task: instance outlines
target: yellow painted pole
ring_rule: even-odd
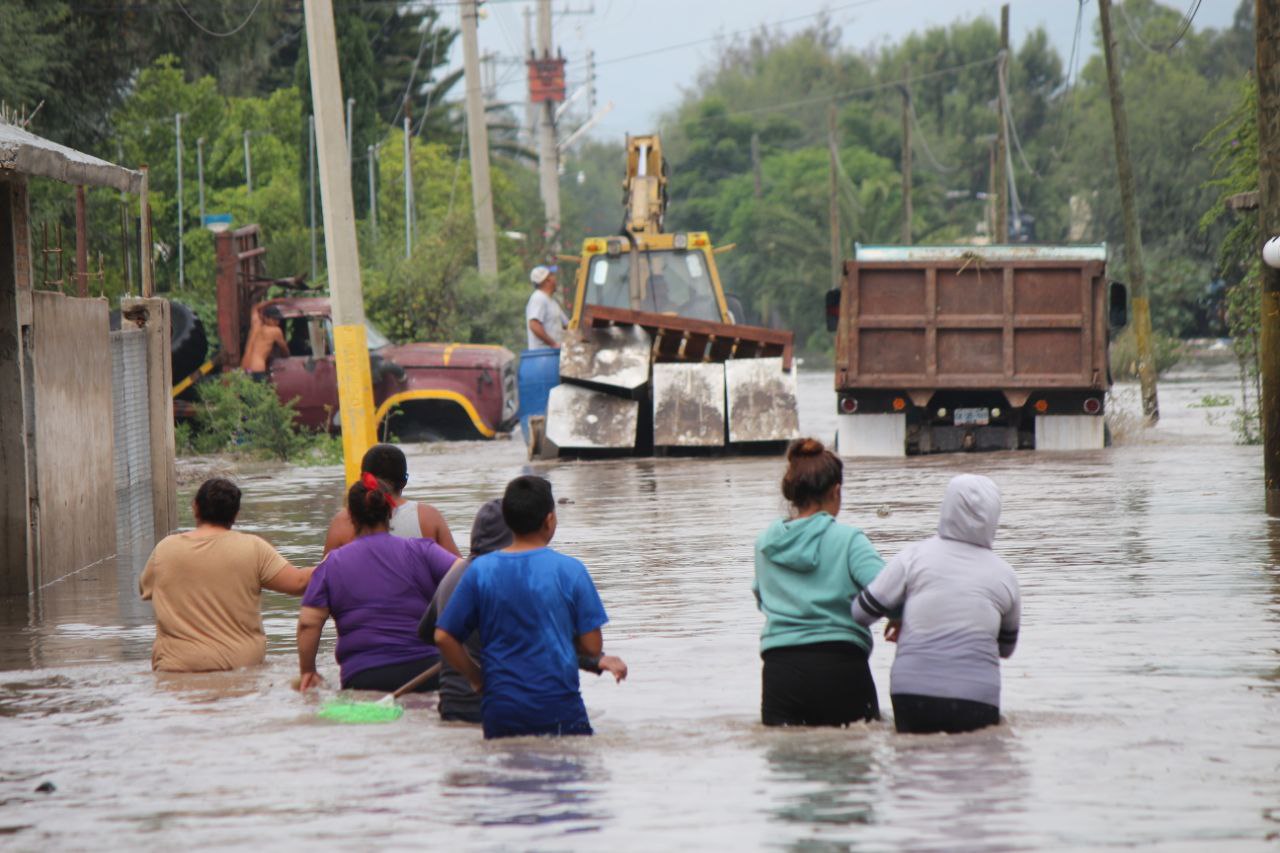
[[[315,125],[328,278],[331,302],[346,480],[348,486],[359,478],[361,458],[376,439],[371,375],[367,344],[354,210],[341,85],[331,0],[305,0],[306,33]]]

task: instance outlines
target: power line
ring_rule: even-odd
[[[908,78],[889,81],[839,92],[833,94],[781,102],[752,108],[730,111],[728,115],[746,115],[799,106],[836,101],[864,94],[869,94],[887,89],[898,88],[908,83],[944,75],[974,67],[990,64],[998,60],[999,56],[985,58],[938,69]]]
[[[914,98],[908,97],[907,101],[909,117],[914,129],[913,140],[919,140],[922,149],[927,159],[936,171],[944,173],[956,172],[957,166],[946,166],[940,163],[931,151],[921,127],[919,119],[914,107]]]
[[[235,35],[247,26],[261,5],[262,0],[258,0],[243,21],[233,29],[227,32],[220,33],[209,29],[195,19],[182,3],[182,0],[175,0],[176,5],[183,13],[198,29],[211,36],[219,38],[229,37]]]
[[[1193,0],[1192,4],[1182,19],[1177,33],[1171,42],[1163,47],[1152,47],[1139,33],[1128,16],[1123,3],[1115,7],[1119,10],[1129,32],[1140,45],[1149,52],[1158,54],[1171,52],[1187,33],[1201,5],[1202,0]]]
[[[833,7],[825,8],[817,12],[760,24],[752,27],[647,50],[632,54],[596,61],[597,67],[612,64],[619,63],[716,41],[725,38],[754,32],[763,27],[783,25],[826,15],[843,10],[870,5],[883,0],[862,0]]]

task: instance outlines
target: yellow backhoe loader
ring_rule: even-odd
[[[533,455],[624,455],[722,449],[772,449],[799,435],[792,333],[743,324],[736,300],[726,299],[715,262],[717,251],[706,232],[665,233],[662,227],[666,208],[666,170],[658,135],[628,136],[624,225],[618,235],[585,239],[577,264],[571,318],[560,355],[560,383],[550,393],[543,429],[534,429]]]

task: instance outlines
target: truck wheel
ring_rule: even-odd
[[[205,362],[208,352],[208,341],[202,322],[192,309],[180,302],[170,301],[171,325],[171,362],[174,381],[179,381],[192,373]]]

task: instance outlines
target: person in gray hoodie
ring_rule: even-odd
[[[469,558],[449,571],[441,581],[433,598],[418,627],[418,635],[427,642],[433,642],[436,623],[465,572],[476,558],[509,546],[514,536],[503,518],[501,499],[494,499],[483,504],[475,516],[471,532]],[[466,678],[446,662],[441,669],[438,710],[443,720],[481,723],[481,697],[472,690]],[[464,644],[471,656],[479,660],[481,644],[478,633],[473,633]]]
[[[937,535],[904,548],[854,600],[851,614],[860,625],[869,626],[878,619],[901,609],[901,625],[897,632],[897,650],[891,673],[890,691],[897,731],[905,733],[964,732],[999,723],[1001,675],[999,659],[1009,657],[1014,651],[1020,625],[1020,591],[1014,569],[992,551],[1001,507],[1000,491],[994,482],[985,476],[967,474],[954,477],[947,486],[941,506]]]
[[[765,725],[839,726],[880,717],[876,688],[867,662],[872,645],[870,633],[850,616],[851,601],[878,575],[884,563],[861,529],[835,521],[842,503],[843,462],[814,438],[795,441],[787,452],[788,467],[781,488],[792,509],[790,517],[774,521],[756,540],[753,591],[766,620],[761,634],[762,680],[761,718]]]

